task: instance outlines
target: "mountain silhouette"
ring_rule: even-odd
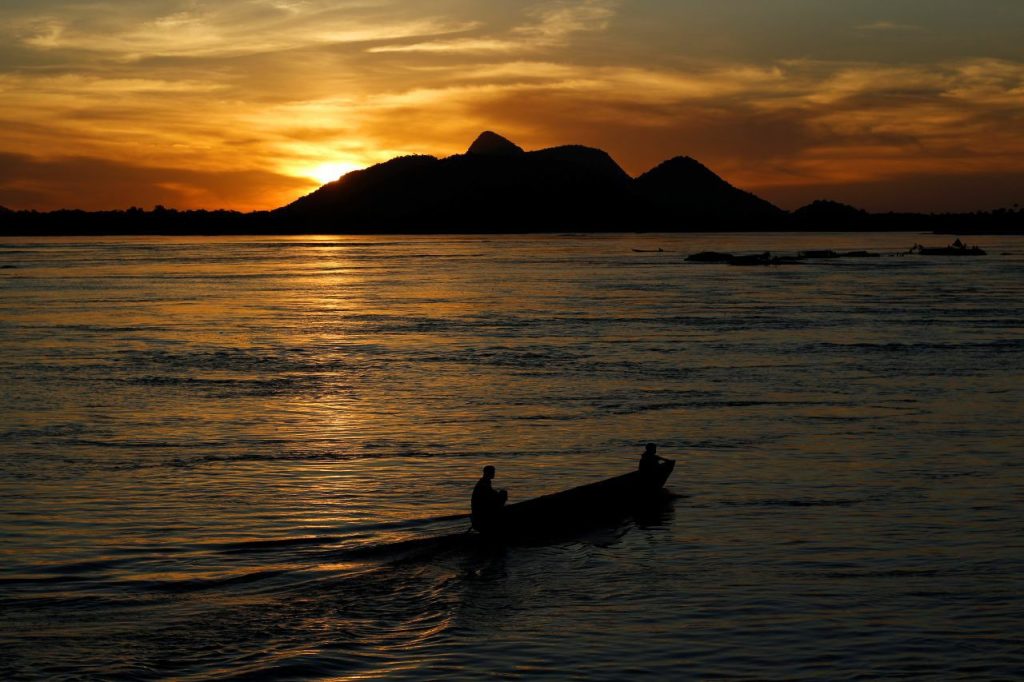
[[[849,205],[830,200],[817,200],[798,209],[791,214],[793,224],[795,228],[815,230],[827,230],[844,228],[849,229],[860,229],[870,222],[871,216],[865,211]]]
[[[697,161],[689,157],[674,157],[638,177],[635,182],[639,197],[650,213],[651,219],[665,222],[694,221],[704,223],[735,223],[745,221],[777,221],[783,218],[784,212],[770,203],[748,192],[737,189]]]
[[[789,213],[750,193],[733,186],[693,158],[678,155],[633,179],[603,150],[572,144],[528,152],[492,130],[479,134],[465,153],[444,158],[422,155],[402,156],[346,175],[289,204],[271,211],[183,210],[168,208],[86,211],[71,208],[46,211],[0,207],[0,235],[175,234],[379,234],[400,233],[627,232],[748,231],[932,231],[951,234],[1024,234],[1024,209],[1017,207],[967,213],[872,213],[833,201],[820,200]]]
[[[347,174],[288,205],[269,213],[273,222],[291,228],[368,231],[478,232],[587,230],[591,231],[660,229],[681,230],[736,226],[764,227],[766,222],[781,220],[786,214],[766,201],[732,186],[690,157],[675,157],[634,180],[603,150],[577,145],[560,146],[528,152],[493,131],[484,131],[464,153],[441,159],[430,156],[405,156]]]
[[[476,139],[467,150],[467,154],[487,155],[498,156],[509,156],[525,153],[522,148],[503,137],[491,131],[483,131]]]

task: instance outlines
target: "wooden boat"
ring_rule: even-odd
[[[675,467],[674,460],[665,460],[649,471],[635,471],[616,477],[505,506],[490,524],[474,524],[487,537],[511,538],[538,537],[590,526],[628,514],[661,499],[663,487]]]

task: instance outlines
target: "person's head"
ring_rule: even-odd
[[[494,478],[496,471],[494,466],[488,465],[483,468],[483,474],[485,478],[492,479]]]
[[[645,454],[655,454],[657,447],[655,443],[647,443],[646,445]]]

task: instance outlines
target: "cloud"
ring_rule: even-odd
[[[881,20],[874,22],[856,26],[856,30],[872,32],[918,32],[926,30],[923,27],[909,24],[903,24]]]
[[[138,60],[157,57],[228,57],[331,45],[395,40],[462,32],[476,27],[475,22],[395,15],[382,11],[387,5],[363,2],[290,2],[251,0],[247,2],[176,2],[173,10],[154,16],[142,16],[124,11],[121,6],[79,8],[67,7],[60,14],[38,15],[11,19],[5,32],[23,45],[41,50],[72,50],[103,54],[123,60]]]
[[[125,209],[133,205],[149,207],[159,204],[182,209],[231,207],[243,210],[265,207],[269,203],[276,206],[291,200],[300,193],[311,189],[309,182],[271,172],[253,171],[215,172],[135,165],[88,157],[64,157],[42,160],[27,155],[0,153],[0,205],[15,209],[28,208],[44,209],[75,208],[90,210]]]
[[[494,52],[505,53],[529,51],[566,46],[574,34],[606,31],[615,13],[616,3],[609,0],[582,0],[584,1],[547,3],[533,8],[526,12],[527,21],[500,35],[457,38],[402,44],[383,45],[369,48],[372,53],[405,53],[414,52],[437,53],[481,53]]]
[[[1024,87],[1024,63],[987,59],[936,65],[904,66],[795,60],[765,66],[711,61],[682,68],[587,65],[525,60],[466,65],[434,63],[408,70],[409,85],[364,89],[327,83],[302,98],[284,96],[254,104],[239,103],[252,95],[225,81],[128,77],[8,75],[0,78],[0,90],[11,106],[0,118],[8,151],[39,156],[46,149],[72,149],[78,155],[109,159],[119,164],[193,169],[199,172],[256,172],[302,177],[327,162],[366,166],[405,153],[460,153],[480,129],[497,128],[529,148],[576,141],[606,148],[634,175],[675,154],[694,155],[744,188],[790,188],[892,180],[916,175],[1024,170],[1024,115],[1019,104]],[[258,207],[279,206],[281,195],[265,193]],[[309,189],[308,180],[295,180],[282,186]],[[195,206],[211,198],[187,198]]]
[[[455,153],[476,128],[491,127],[507,132],[527,147],[576,141],[606,148],[634,174],[675,153],[696,155],[740,185],[750,188],[815,187],[840,183],[902,182],[906,177],[974,173],[1016,173],[1024,170],[1024,115],[1017,96],[1024,84],[1024,64],[995,60],[971,60],[950,64],[889,67],[873,64],[794,61],[767,67],[739,64],[710,64],[684,71],[627,67],[586,67],[544,62],[501,63],[463,70],[457,81],[443,88],[417,88],[374,98],[360,109],[361,125],[393,147],[418,149],[435,153]],[[402,129],[388,129],[387,122],[421,116],[423,111],[431,112],[413,136]]]
[[[498,52],[509,52],[524,48],[523,42],[497,38],[457,38],[446,40],[439,40],[407,44],[399,44],[378,46],[369,48],[367,52],[374,53],[455,53],[464,52],[475,53]]]
[[[748,187],[775,204],[788,209],[795,209],[817,198],[828,198],[846,203],[875,212],[885,212],[893,210],[920,212],[956,212],[1005,208],[1018,204],[1024,205],[1024,172],[980,171],[964,173],[953,171],[939,174],[928,172],[902,176],[898,183],[885,179],[858,179],[787,186],[760,185]]]
[[[530,23],[516,28],[512,32],[533,40],[538,38],[550,44],[559,42],[574,33],[606,30],[615,14],[615,3],[607,0],[585,0],[576,2],[561,2],[535,7],[527,13],[534,20]]]
[[[0,48],[0,90],[0,152],[68,168],[68,158],[91,159],[96,182],[109,177],[121,198],[101,187],[94,194],[132,203],[128,169],[161,169],[160,180],[139,170],[140,195],[168,205],[200,205],[222,195],[226,205],[270,208],[312,187],[306,177],[325,164],[367,165],[404,153],[448,154],[462,152],[479,131],[493,127],[528,148],[575,142],[604,147],[634,175],[675,154],[692,154],[742,187],[793,196],[846,182],[867,186],[921,175],[1014,173],[1024,169],[1024,65],[1020,59],[972,58],[911,61],[740,58],[723,53],[701,58],[675,46],[624,44],[619,33],[645,26],[620,3],[598,0],[478,4],[457,0],[430,4],[430,11],[393,0],[257,0],[59,3],[18,1],[0,12],[0,34],[10,49]],[[34,182],[5,186],[26,201],[88,196],[88,192],[63,194],[30,164],[19,164]],[[262,192],[202,193],[198,183],[208,179],[217,188],[233,173],[249,173]],[[277,193],[263,182],[286,177]],[[879,25],[865,30],[896,31]]]

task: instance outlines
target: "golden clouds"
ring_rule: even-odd
[[[866,31],[893,32],[921,31],[923,29],[919,26],[907,24],[902,24],[885,20],[880,20],[873,22],[856,26],[857,30]]]
[[[574,142],[605,147],[634,175],[677,153],[695,156],[739,185],[788,206],[815,198],[819,188],[960,173],[1024,173],[1024,57],[966,57],[920,60],[767,57],[689,53],[687,43],[645,43],[663,28],[656,13],[637,25],[636,6],[608,0],[540,0],[524,5],[451,0],[421,6],[389,0],[224,0],[220,2],[166,0],[155,14],[148,3],[61,4],[55,0],[16,1],[0,13],[0,35],[12,48],[0,56],[0,151],[39,163],[20,165],[29,175],[76,158],[160,172],[134,174],[149,185],[135,193],[182,207],[272,207],[285,202],[264,184],[271,178],[288,176],[286,202],[336,172],[408,153],[460,153],[481,129],[498,128],[527,148]],[[863,42],[884,35],[935,41],[935,30],[886,19],[848,24],[845,31]],[[33,195],[52,203],[26,204],[24,187],[15,193],[9,173],[0,185],[0,204],[48,209],[62,203],[56,185]],[[194,183],[221,173],[216,192],[201,192]],[[118,202],[110,207],[142,203],[126,188]],[[263,191],[232,185],[258,177]]]
[[[504,53],[520,53],[563,46],[569,43],[573,34],[606,30],[615,14],[615,7],[618,3],[607,0],[584,0],[575,2],[560,2],[535,6],[526,11],[527,21],[512,28],[502,37],[484,37],[454,38],[406,44],[387,45],[370,48],[371,53],[397,52],[458,53],[462,52],[477,53],[499,52]]]
[[[24,155],[0,152],[0,193],[4,204],[15,207],[76,208],[99,210],[136,206],[151,207],[157,204],[182,208],[197,207],[227,207],[242,210],[254,210],[270,205],[283,205],[308,189],[310,181],[265,171],[206,171],[149,164],[143,165],[92,157],[64,156],[43,160]]]
[[[227,57],[331,45],[401,39],[465,31],[475,27],[475,22],[446,21],[430,17],[400,18],[356,11],[374,7],[375,3],[282,2],[254,0],[247,2],[183,3],[184,9],[148,18],[126,16],[113,5],[103,12],[92,6],[76,12],[68,7],[67,16],[38,18],[14,23],[11,28],[16,39],[28,46],[48,50],[83,50],[123,60],[138,60],[156,57]]]

